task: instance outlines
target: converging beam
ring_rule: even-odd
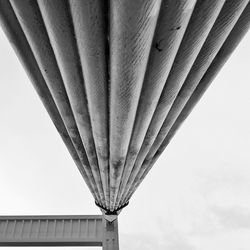
[[[71,0],[0,0],[0,24],[28,74],[33,84],[93,196],[96,203],[104,213],[107,220],[112,221],[119,211],[127,205],[130,199],[159,156],[171,140],[177,130],[187,117],[245,34],[249,28],[250,18],[250,0],[184,0],[180,1],[166,0],[87,0],[83,1]]]

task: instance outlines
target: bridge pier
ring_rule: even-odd
[[[118,230],[118,219],[116,218],[115,220],[111,221],[111,222],[105,219],[103,220],[104,226],[103,224],[104,230],[103,229],[104,234],[103,245],[103,250],[119,250]]]

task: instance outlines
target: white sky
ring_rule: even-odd
[[[250,250],[250,110],[250,33],[249,32],[193,112],[186,121],[133,197],[128,207],[123,210],[119,218],[120,240],[120,249],[139,250],[225,250]],[[92,197],[45,110],[3,33],[0,29],[0,173],[0,215],[47,214],[100,214],[99,210],[95,205]]]

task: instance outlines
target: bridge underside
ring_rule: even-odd
[[[105,216],[16,216],[0,217],[0,246],[101,246],[105,249],[118,250],[118,227],[117,216],[121,209],[128,204],[131,197],[182,124],[230,56],[250,27],[250,0],[118,0],[0,0],[0,19],[1,25],[57,129],[97,203]]]
[[[16,246],[14,247],[23,246],[69,246],[99,246],[106,250],[119,250],[118,239],[118,221],[109,222],[100,215],[79,216],[75,215],[76,216],[0,216],[0,246]]]

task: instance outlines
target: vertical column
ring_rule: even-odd
[[[103,218],[103,250],[119,250],[118,229],[118,219],[115,220],[111,222]]]

